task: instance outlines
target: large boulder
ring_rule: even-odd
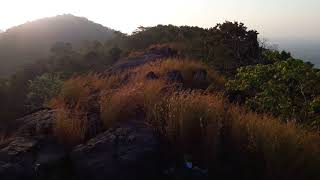
[[[153,133],[153,131],[141,122],[132,121],[117,126],[93,138],[86,143],[76,147],[71,154],[71,158],[78,178],[81,179],[102,180],[107,179],[136,179],[157,177],[160,168],[158,168],[160,155],[159,152],[159,143],[157,138]]]

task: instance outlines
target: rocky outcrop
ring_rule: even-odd
[[[16,137],[10,141],[5,144],[1,144],[0,155],[0,174],[1,180],[24,179],[33,179],[37,177],[43,176],[50,177],[50,175],[56,176],[60,173],[56,171],[52,171],[52,168],[47,167],[59,166],[64,164],[64,159],[66,156],[64,149],[53,141],[35,138]],[[51,172],[52,174],[48,173]]]
[[[159,153],[159,143],[152,130],[142,123],[140,122],[127,122],[109,130],[93,138],[86,143],[76,147],[71,154],[71,158],[74,166],[77,177],[84,179],[98,180],[107,179],[136,179],[156,177],[160,168],[158,168],[160,154]]]
[[[106,71],[105,74],[111,74],[120,72],[140,66],[144,65],[144,64],[157,61],[161,61],[161,59],[163,59],[176,56],[177,55],[177,51],[171,48],[167,47],[163,47],[161,48],[152,48],[147,51],[141,55],[134,57],[129,57],[119,60],[119,63],[116,64]]]
[[[37,134],[32,127],[26,137],[15,137],[0,145],[0,174],[1,180],[22,179],[46,179],[49,177],[56,177],[59,179],[67,179],[74,176],[78,179],[90,179],[94,180],[107,179],[129,179],[154,178],[161,174],[160,161],[160,145],[158,137],[154,134],[153,130],[141,121],[127,121],[118,124],[112,128],[96,136],[85,143],[67,151],[51,137],[47,136],[32,136],[29,134]],[[50,111],[46,112],[50,114],[44,114],[44,112],[38,112],[28,116],[23,120],[30,123],[24,130],[30,130],[31,124],[38,125],[33,122],[37,120],[51,119]],[[36,117],[31,121],[30,117]]]
[[[17,122],[19,129],[18,127],[17,135],[26,137],[27,136],[52,135],[53,133],[52,131],[56,121],[56,117],[55,116],[56,110],[46,109],[28,115],[22,118],[16,120],[16,124]]]

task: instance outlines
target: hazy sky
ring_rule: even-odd
[[[294,39],[316,39],[320,40],[320,0],[160,0],[156,1],[148,0],[1,0],[0,5],[0,29],[4,30],[8,28],[22,23],[40,18],[69,13],[78,16],[83,16],[89,19],[114,29],[129,33],[136,29],[139,25],[150,26],[158,24],[191,25],[205,27],[209,27],[213,26],[217,23],[227,20],[232,21],[236,20],[243,22],[249,27],[257,30],[265,37],[273,39],[285,38]]]

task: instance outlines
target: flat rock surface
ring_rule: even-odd
[[[107,179],[139,179],[149,177],[150,174],[154,175],[158,169],[157,166],[159,158],[158,149],[158,140],[154,135],[152,130],[142,123],[140,122],[131,122],[129,123],[122,124],[103,133],[90,140],[85,144],[80,145],[75,148],[71,154],[71,158],[74,165],[77,176],[86,179],[98,180]]]

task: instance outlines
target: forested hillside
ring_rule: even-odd
[[[97,24],[84,18],[78,17],[71,15],[61,15],[54,17],[46,18],[30,22],[8,29],[7,31],[0,34],[0,76],[12,74],[19,69],[22,69],[23,65],[34,62],[42,58],[49,56],[50,49],[53,44],[57,42],[67,42],[72,44],[73,48],[77,49],[81,47],[85,44],[85,41],[91,41],[96,40],[104,42],[112,37],[114,33],[114,31],[99,24]]]

